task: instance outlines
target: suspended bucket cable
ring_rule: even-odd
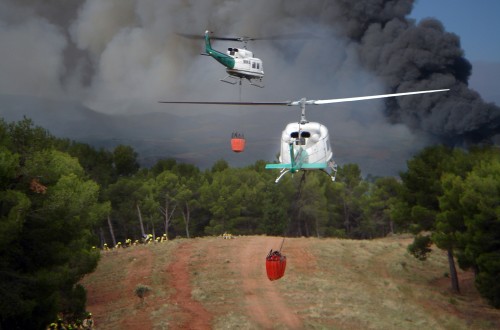
[[[232,133],[231,144],[232,151],[236,153],[239,153],[244,151],[246,141],[243,134],[241,134],[236,131]],[[242,104],[242,78],[240,78],[239,81],[239,92],[238,96],[239,102],[238,100],[237,104]],[[242,108],[241,105],[239,107],[240,110]]]
[[[239,132],[234,131],[232,134],[231,143],[231,147],[233,152],[238,153],[243,152],[245,148],[245,145],[246,141],[243,134],[237,133]],[[242,78],[240,78],[239,87],[239,101],[241,104],[242,98],[242,83],[241,85]]]
[[[270,281],[278,280],[283,277],[285,272],[286,266],[286,256],[281,253],[286,237],[286,233],[290,227],[290,221],[288,221],[288,228],[284,232],[282,241],[279,250],[273,251],[272,248],[266,258],[266,269],[267,275]],[[302,188],[305,181],[305,176],[306,172],[304,172],[301,178],[299,183],[299,187],[297,192],[296,199],[300,199],[302,192]]]
[[[233,131],[231,141],[231,145],[232,151],[237,153],[242,152],[244,151],[245,147],[245,140],[244,135]]]

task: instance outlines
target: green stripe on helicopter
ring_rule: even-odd
[[[279,163],[281,164],[266,164],[265,169],[281,169],[285,168],[286,169],[290,169],[292,168],[292,164],[288,163],[287,164],[283,164]]]
[[[293,142],[290,145],[290,156],[292,160],[292,163],[272,164],[266,164],[265,169],[290,169],[290,173],[294,173],[302,169],[324,169],[328,167],[327,163],[304,163],[304,161],[308,155],[304,149],[300,148],[298,152],[298,157],[294,157],[293,146]]]
[[[305,163],[307,164],[302,164],[302,168],[305,169],[324,169],[328,167],[327,163]]]
[[[205,34],[205,49],[206,53],[212,57],[217,61],[223,65],[230,69],[233,69],[235,65],[235,61],[234,58],[228,55],[215,50],[211,47],[210,38],[209,39],[209,34],[207,31]]]
[[[298,151],[294,158],[294,153],[293,142],[289,144],[289,148],[291,163],[292,166],[290,170],[291,173],[294,173],[300,170],[301,168],[308,156],[307,152],[301,146]]]
[[[302,169],[324,169],[328,167],[327,163],[304,163],[299,166],[295,166],[296,171],[297,170]],[[282,168],[288,169],[292,169],[292,165],[293,164],[289,163],[280,164],[282,163],[278,164],[266,164],[265,169],[284,169]]]

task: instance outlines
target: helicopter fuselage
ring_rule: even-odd
[[[329,135],[327,127],[317,122],[296,122],[294,123],[289,123],[283,131],[281,136],[279,164],[267,164],[265,169],[282,169],[281,174],[276,180],[277,183],[285,173],[289,172],[293,174],[301,170],[321,170],[326,171],[329,167],[331,170],[330,176],[334,182],[337,169],[336,164],[332,159],[333,155],[329,139]]]
[[[231,75],[241,78],[252,79],[261,79],[264,75],[262,60],[258,58],[253,57],[253,53],[249,50],[236,48],[228,48],[227,55],[228,55],[234,58],[234,63],[233,67],[226,67],[226,72]]]
[[[290,164],[294,164],[301,170],[303,164],[324,164],[326,169],[326,165],[332,158],[332,152],[329,137],[328,129],[322,124],[315,122],[300,123],[296,122],[294,123],[289,123],[283,131],[281,138],[280,154],[279,159],[280,163]],[[293,167],[290,172],[294,172]]]
[[[252,52],[244,48],[229,48],[225,54],[212,48],[210,40],[209,31],[205,31],[205,48],[206,54],[212,57],[221,64],[226,67],[226,71],[230,76],[247,79],[251,82],[258,79],[260,82],[264,75],[262,60],[254,57]],[[222,80],[228,82],[228,81]]]

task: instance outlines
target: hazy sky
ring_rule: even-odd
[[[479,61],[500,62],[500,1],[492,0],[480,0],[476,1],[466,0],[416,0],[410,17],[417,19],[421,19],[427,17],[434,17],[441,21],[448,31],[458,34],[461,39],[461,44],[465,51],[465,55],[471,62]]]
[[[469,81],[471,88],[477,90],[486,101],[500,105],[500,61],[500,1],[492,0],[481,0],[477,1],[463,0],[416,0],[410,17],[419,20],[428,17],[433,17],[441,21],[447,30],[456,34],[460,37],[461,45],[465,52],[465,56],[473,65],[472,75]]]

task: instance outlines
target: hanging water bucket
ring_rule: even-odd
[[[275,251],[271,250],[266,258],[266,269],[268,278],[272,281],[277,280],[284,276],[286,265],[286,256],[282,255],[279,251]]]
[[[245,139],[243,135],[235,132],[236,133],[232,133],[231,143],[231,147],[233,152],[243,152],[245,147]]]

